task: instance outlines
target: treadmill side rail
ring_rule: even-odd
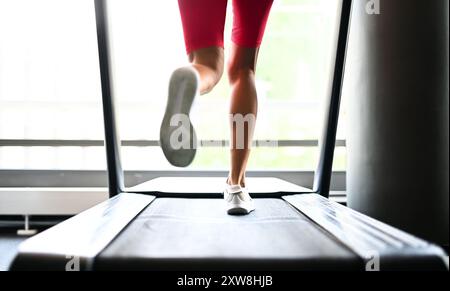
[[[305,194],[307,195],[284,196],[283,199],[289,203],[325,230],[336,238],[365,261],[367,270],[448,270],[445,260],[446,256],[445,252],[439,247],[367,216],[316,194]]]
[[[87,210],[27,240],[20,245],[18,253],[10,267],[10,270],[46,270],[69,271],[88,270],[92,269],[93,260],[97,254],[101,252],[133,219],[155,199],[155,196],[127,193],[121,193],[121,194]]]

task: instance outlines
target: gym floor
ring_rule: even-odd
[[[18,236],[17,236],[15,232],[11,231],[3,232],[3,230],[0,234],[0,271],[7,271],[9,266],[17,252],[18,245],[27,238]]]
[[[17,235],[17,230],[23,228],[23,222],[21,216],[2,216],[0,219],[0,271],[7,271],[18,250],[20,243],[30,237],[27,236],[21,236]],[[30,223],[30,228],[35,229],[41,232],[62,221],[69,218],[69,216],[36,216]]]

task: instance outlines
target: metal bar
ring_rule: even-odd
[[[111,62],[109,47],[109,39],[106,0],[95,0],[95,9],[97,33],[101,79],[105,136],[105,143],[107,158],[108,174],[108,178],[110,197],[115,196],[124,191],[124,176],[121,163],[120,152],[120,140],[117,128],[115,109]]]
[[[350,21],[351,14],[352,0],[342,0],[342,6],[341,15],[337,45],[334,73],[327,111],[326,112],[323,134],[321,141],[319,163],[316,171],[313,191],[325,197],[329,197],[330,184],[336,139],[336,135],[338,123],[340,107],[341,95],[345,64],[347,44]]]
[[[43,139],[0,139],[0,147],[8,146],[9,147],[72,147],[100,147],[104,146],[104,140],[79,140],[75,139],[71,140]],[[276,147],[317,147],[319,144],[318,140],[275,140],[271,142],[276,143]],[[159,147],[160,145],[158,140],[122,140],[120,145],[127,147]],[[221,147],[229,147],[229,140],[201,140],[199,146],[200,148]],[[253,142],[255,147],[272,147],[272,143],[265,140],[257,140]],[[344,140],[336,140],[336,147],[346,147],[346,141]]]

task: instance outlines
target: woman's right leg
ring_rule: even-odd
[[[231,140],[231,167],[229,176],[227,181],[229,185],[225,192],[225,198],[227,202],[227,213],[232,214],[248,214],[255,209],[253,201],[245,187],[245,175],[247,164],[249,158],[255,125],[258,105],[255,83],[255,72],[258,53],[273,0],[233,0],[233,6],[234,16],[232,37],[233,43],[228,69],[229,80],[232,89],[230,110]]]
[[[266,25],[270,12],[272,6],[273,0],[233,0],[233,4],[234,18],[232,39],[233,43],[228,69],[229,80],[232,88],[230,114],[233,122],[231,122],[232,145],[231,152],[231,167],[228,182],[233,185],[238,185],[245,186],[245,175],[247,163],[249,157],[257,113],[257,94],[255,84],[255,75],[258,52],[262,41]],[[241,130],[244,133],[238,136],[238,131],[236,123],[236,116],[242,116],[246,117],[247,122]],[[236,145],[240,143],[240,147]]]
[[[259,48],[246,48],[233,44],[227,70],[231,87],[230,117],[231,147],[230,153],[231,155],[231,166],[228,181],[229,185],[240,185],[245,187],[245,175],[247,163],[250,155],[251,147],[258,109],[258,103],[255,82],[255,77],[256,65]],[[241,116],[246,122],[237,122]]]

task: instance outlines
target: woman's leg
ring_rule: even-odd
[[[224,61],[224,51],[223,47],[211,47],[199,49],[194,51],[189,54],[189,60],[193,69],[198,73],[200,82],[199,87],[199,91],[202,95],[210,92],[214,87],[220,80],[223,73]]]
[[[231,143],[231,167],[228,182],[231,185],[238,185],[245,186],[245,173],[246,167],[250,153],[258,107],[257,96],[255,84],[255,71],[258,52],[259,48],[246,48],[233,44],[231,52],[230,60],[228,64],[228,76],[232,91],[231,94],[230,115]]]
[[[193,68],[198,72],[200,81],[199,88],[200,94],[207,94],[217,84],[221,77],[223,72],[224,53],[223,48],[224,44],[223,39],[227,5],[228,0],[178,0],[179,7],[183,28],[186,51]]]
[[[222,76],[224,55],[223,48],[223,32],[226,12],[227,0],[178,0],[183,28],[186,50],[191,66],[180,68],[174,71],[170,79],[167,105],[161,125],[160,132],[160,145],[165,156],[172,165],[179,167],[186,167],[191,164],[195,157],[197,145],[197,137],[189,115],[195,98],[198,93],[205,94],[212,90]]]
[[[231,166],[228,183],[232,185],[238,185],[245,186],[245,174],[247,163],[249,158],[255,125],[258,105],[255,84],[255,73],[258,53],[263,37],[273,0],[233,0],[233,10],[234,14],[232,38],[233,43],[228,69],[229,80],[232,88],[230,112],[231,126]],[[242,125],[242,120],[245,121],[243,129],[238,127]],[[239,133],[243,130],[243,135]],[[235,122],[240,119],[241,122]]]

